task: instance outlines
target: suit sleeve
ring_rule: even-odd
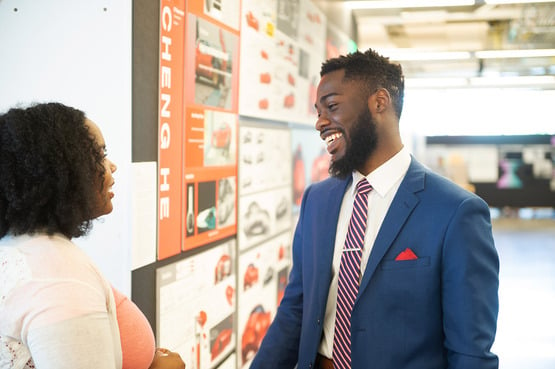
[[[264,338],[258,351],[252,362],[251,369],[281,369],[294,368],[297,364],[302,321],[303,307],[302,268],[303,221],[305,210],[306,202],[309,196],[310,187],[304,192],[300,213],[293,240],[292,253],[293,257],[292,264],[292,269],[289,276],[289,281],[274,319]]]
[[[489,209],[484,201],[474,196],[463,201],[455,213],[446,232],[443,255],[442,289],[443,321],[445,336],[445,345],[448,355],[449,369],[471,368],[476,369],[498,369],[498,357],[490,351],[495,337],[498,311],[499,261],[492,234]]]

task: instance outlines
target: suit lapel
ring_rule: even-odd
[[[322,196],[323,200],[326,204],[322,209],[324,213],[317,215],[322,217],[322,221],[319,228],[314,231],[319,234],[316,236],[319,256],[315,258],[318,260],[318,267],[322,273],[321,276],[331,279],[331,267],[333,260],[336,234],[339,215],[343,197],[347,187],[352,181],[352,176],[345,180],[339,180],[327,188],[327,192]]]
[[[401,230],[405,222],[419,201],[415,193],[423,189],[425,175],[424,168],[413,157],[408,171],[397,192],[384,219],[372,248],[359,290],[359,296],[361,295],[368,284],[378,265],[396,237]]]

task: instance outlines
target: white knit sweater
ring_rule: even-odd
[[[44,234],[0,238],[0,369],[13,369],[34,368],[43,369],[78,368],[85,369],[121,369],[121,348],[114,300],[110,285],[101,274],[87,255],[67,238],[61,235],[48,236]]]

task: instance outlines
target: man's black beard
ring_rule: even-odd
[[[345,178],[350,175],[356,169],[362,168],[366,161],[374,151],[377,145],[377,141],[376,126],[373,120],[369,109],[365,109],[367,110],[359,116],[347,135],[345,131],[342,138],[345,140],[346,148],[345,155],[341,158],[330,163],[329,172],[332,177]]]

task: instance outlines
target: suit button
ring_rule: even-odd
[[[318,326],[319,325],[321,324],[321,320],[319,318],[317,321]]]

